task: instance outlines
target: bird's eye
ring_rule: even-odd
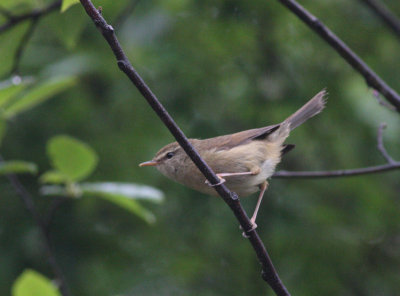
[[[174,155],[174,152],[168,152],[166,155],[167,159],[171,159]]]

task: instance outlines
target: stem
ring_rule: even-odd
[[[39,233],[45,250],[46,256],[54,274],[56,276],[60,291],[63,296],[70,296],[69,290],[67,286],[65,277],[56,259],[51,243],[48,231],[46,226],[40,216],[34,204],[33,198],[20,181],[18,177],[14,174],[8,174],[6,176],[14,189],[20,197],[25,207],[31,215],[39,230]],[[3,159],[0,155],[0,160],[2,163]]]
[[[386,25],[395,33],[398,38],[400,38],[400,21],[385,5],[374,0],[359,0],[362,2],[366,4],[373,12],[377,14]]]

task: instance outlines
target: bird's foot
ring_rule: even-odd
[[[213,187],[218,186],[226,182],[226,180],[219,175],[217,173],[217,176],[219,179],[221,181],[215,184],[211,184],[208,180],[205,180],[205,183],[210,186]]]
[[[252,228],[246,231],[243,231],[242,236],[245,238],[249,238],[248,232],[249,233],[253,231],[257,228],[257,225],[253,219],[250,220],[252,227]],[[242,231],[243,229],[241,225],[240,224],[239,227]]]

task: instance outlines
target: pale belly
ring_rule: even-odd
[[[236,192],[240,197],[244,197],[259,191],[261,186],[267,179],[271,177],[274,172],[277,165],[281,159],[281,151],[282,147],[280,142],[272,142],[254,141],[246,145],[239,146],[229,150],[229,154],[227,151],[213,151],[201,155],[208,164],[211,164],[211,167],[216,174],[223,173],[223,174],[236,173],[252,173],[247,175],[228,176],[224,177],[226,186],[232,191]],[[194,166],[190,178],[177,172],[174,179],[179,182],[193,189],[209,195],[218,196],[215,188],[205,183],[205,177],[194,165],[190,160],[186,165]]]
[[[271,177],[275,170],[277,163],[276,161],[267,160],[262,163],[260,169],[260,173],[252,175],[232,176],[228,176],[223,178],[226,180],[224,184],[228,187],[229,190],[233,191],[239,195],[239,197],[245,197],[250,195],[260,190],[260,185],[266,181],[267,179]],[[198,182],[195,184],[183,184],[191,188],[206,194],[215,196],[219,196],[215,189],[211,186],[205,183],[205,177],[203,182]]]

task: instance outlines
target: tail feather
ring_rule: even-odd
[[[284,121],[283,123],[290,123],[290,130],[294,129],[303,123],[307,120],[321,112],[325,106],[327,93],[325,89],[323,89],[310,100],[302,107]]]

